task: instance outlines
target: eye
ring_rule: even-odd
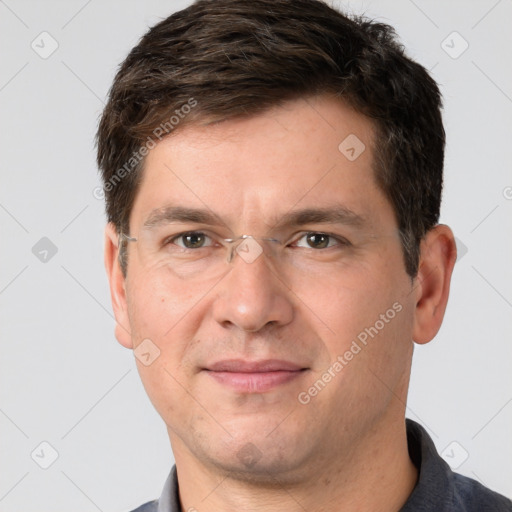
[[[168,240],[168,243],[173,243],[178,246],[185,249],[197,249],[210,246],[212,245],[212,239],[203,232],[187,232],[176,236]]]
[[[345,240],[326,233],[320,232],[308,232],[300,237],[294,244],[296,247],[300,247],[318,249],[324,249],[339,245],[349,245],[349,242]]]

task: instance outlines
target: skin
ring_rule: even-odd
[[[443,320],[456,253],[453,234],[447,226],[438,225],[423,238],[419,274],[413,279],[406,273],[393,207],[376,184],[372,164],[373,127],[371,121],[329,96],[294,100],[255,117],[208,126],[188,125],[161,142],[147,156],[143,180],[131,212],[129,233],[140,241],[128,244],[128,270],[125,278],[117,264],[118,238],[113,225],[107,225],[105,259],[116,320],[116,337],[123,346],[133,349],[149,337],[161,353],[149,367],[136,360],[141,379],[154,406],[166,423],[177,466],[182,510],[214,511],[251,510],[309,511],[398,510],[412,493],[418,473],[408,456],[404,416],[414,342],[425,343],[434,338]],[[237,255],[220,276],[178,275],[144,249],[144,223],[153,210],[170,205],[206,209],[221,218],[223,224],[212,229],[226,239],[243,234],[280,237],[307,232],[330,232],[353,240],[353,247],[335,246],[307,269],[282,265],[282,261],[264,254],[249,264]],[[215,380],[204,368],[218,360],[235,358],[256,361],[273,358],[291,361],[306,369],[292,380],[264,392],[240,392]],[[371,326],[397,302],[402,309],[305,405],[296,398],[313,385],[365,329]],[[340,204],[366,218],[365,228],[320,222],[277,229],[278,222],[287,212],[310,208],[329,208]],[[355,134],[367,147],[356,160],[350,162],[337,148],[349,134]],[[304,246],[304,238],[283,251],[320,251]],[[191,222],[171,227],[177,232],[205,227]],[[240,455],[250,453],[253,463]]]

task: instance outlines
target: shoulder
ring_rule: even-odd
[[[179,499],[178,483],[176,466],[174,464],[165,482],[160,498],[146,503],[131,511],[132,512],[180,512],[181,510]]]
[[[475,480],[454,472],[438,453],[433,441],[423,427],[408,418],[406,422],[409,454],[412,461],[418,470],[418,480],[415,488],[400,512],[512,512],[512,501],[486,487]]]
[[[142,505],[131,511],[132,512],[157,512],[158,510],[158,500],[153,500]]]
[[[493,491],[474,480],[470,478],[453,472],[453,504],[454,509],[468,512],[484,510],[487,512],[512,512],[512,501],[504,496]]]

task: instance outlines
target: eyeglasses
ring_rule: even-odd
[[[368,234],[351,234],[350,238],[332,233],[320,231],[303,231],[283,240],[272,237],[257,237],[250,235],[243,235],[233,238],[224,238],[208,230],[195,230],[174,232],[167,230],[144,229],[135,237],[120,232],[120,242],[136,245],[139,259],[144,267],[169,273],[181,279],[194,280],[205,280],[221,276],[229,271],[237,255],[246,264],[251,264],[263,257],[271,261],[275,269],[285,273],[302,274],[329,275],[332,270],[357,263],[364,251],[368,251],[371,245],[386,237],[397,236],[398,232],[384,235]]]

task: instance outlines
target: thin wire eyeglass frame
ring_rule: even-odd
[[[218,240],[227,244],[229,244],[224,247],[228,248],[227,262],[229,263],[232,261],[236,248],[240,245],[243,240],[251,239],[257,241],[267,241],[276,243],[284,245],[284,242],[275,238],[267,237],[256,237],[249,235],[244,234],[239,236],[235,238],[226,238]],[[118,236],[127,242],[137,242],[138,238],[130,236],[126,234],[121,232]]]

